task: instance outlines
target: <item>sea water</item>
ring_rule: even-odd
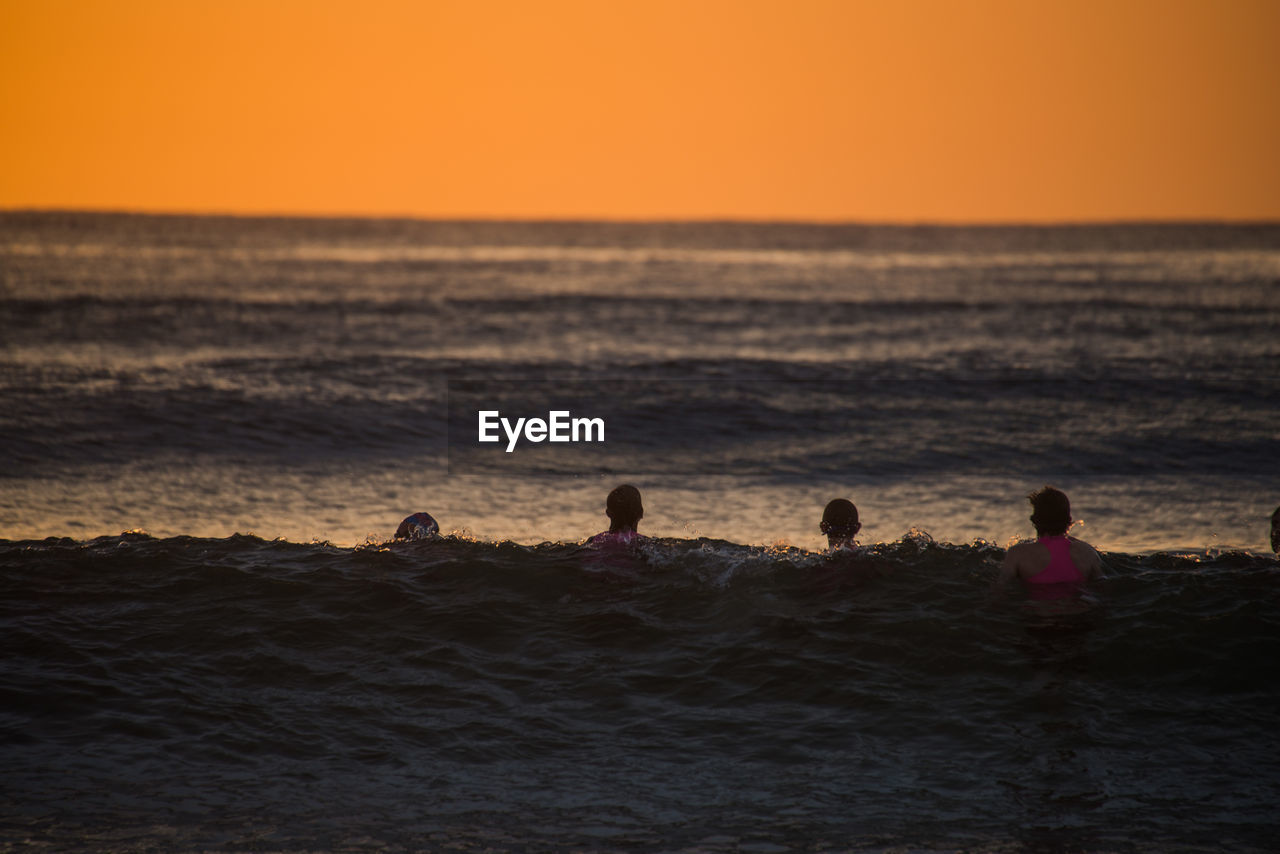
[[[1268,546],[1268,516],[1280,501],[1280,227],[1224,225],[988,228],[296,220],[11,213],[0,216],[0,600],[6,655],[0,707],[4,843],[58,850],[1271,850],[1278,827],[1278,566]],[[1101,549],[1110,579],[1082,599],[1049,609],[991,587],[1005,546],[1030,532],[1025,493],[1048,481],[1069,491],[1078,534]],[[554,396],[587,387],[625,441],[545,455],[478,455],[454,410],[488,394],[513,415],[545,415]],[[649,544],[606,559],[579,544],[604,525],[603,494],[623,480],[642,488]],[[827,499],[859,504],[863,558],[824,558],[817,523]],[[401,517],[431,511],[449,536],[431,544],[386,543]]]
[[[1069,492],[1081,534],[1099,545],[1129,550],[1267,548],[1267,518],[1279,502],[1280,227],[1146,226],[1027,228],[868,227],[737,224],[462,223],[8,214],[0,218],[1,532],[10,538],[105,535],[138,528],[158,536],[251,534],[352,545],[388,536],[407,512],[431,511],[444,527],[488,540],[573,541],[600,527],[603,494],[619,480],[633,479],[648,498],[648,533],[821,547],[816,518],[828,498],[845,495],[861,508],[867,540],[888,542],[917,527],[946,542],[1006,541],[1029,532],[1024,494],[1048,481]],[[447,417],[450,391],[502,377],[507,391],[487,406],[518,416],[546,415],[556,384],[645,382],[646,413],[668,413],[614,459],[569,455],[514,471],[466,457]]]

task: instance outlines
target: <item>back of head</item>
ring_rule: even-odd
[[[1033,511],[1030,518],[1039,536],[1056,536],[1065,535],[1072,522],[1069,500],[1065,493],[1053,487],[1047,485],[1027,496]]]
[[[635,486],[624,484],[616,487],[609,493],[606,502],[606,514],[612,522],[611,528],[616,530],[627,529],[634,529],[643,517],[643,509],[640,492]]]
[[[437,522],[429,513],[419,512],[410,515],[401,522],[394,535],[395,540],[411,540],[430,539],[439,535],[439,527]]]
[[[851,537],[856,534],[860,527],[859,515],[856,507],[852,502],[846,499],[834,499],[826,505],[820,526],[821,532],[829,536],[842,537]]]

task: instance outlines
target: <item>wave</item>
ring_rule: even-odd
[[[156,538],[137,531],[83,542],[61,537],[32,541],[0,541],[0,567],[10,601],[26,596],[55,603],[104,596],[169,607],[177,599],[188,603],[183,620],[201,612],[216,622],[231,612],[267,608],[285,593],[305,609],[316,610],[318,603],[339,602],[352,618],[375,619],[384,629],[400,615],[415,625],[422,612],[496,613],[545,628],[564,607],[611,610],[618,603],[650,609],[659,622],[697,611],[710,630],[740,614],[787,609],[793,623],[824,619],[836,607],[846,616],[874,612],[907,625],[922,614],[940,622],[991,621],[998,623],[1032,604],[1014,592],[997,595],[991,590],[1004,550],[983,540],[964,545],[935,542],[926,532],[913,531],[897,541],[866,546],[851,552],[814,552],[787,546],[746,546],[715,539],[648,539],[636,549],[607,551],[576,543],[483,542],[456,535],[421,543],[371,542],[351,548],[320,542],[306,544],[241,535],[218,539],[188,537]],[[1250,614],[1279,606],[1280,563],[1273,556],[1226,550],[1143,554],[1103,553],[1107,578],[1086,602],[1115,619],[1175,619],[1193,621],[1180,634],[1199,635],[1234,623],[1240,630]]]
[[[838,558],[791,548],[749,547],[711,539],[651,541],[637,552],[604,552],[573,543],[516,544],[449,537],[426,543],[371,543],[355,548],[256,539],[155,538],[134,533],[91,540],[0,541],[0,598],[8,659],[0,685],[0,743],[5,744],[9,823],[0,835],[81,850],[107,838],[118,848],[329,850],[359,844],[418,849],[497,847],[704,851],[840,847],[852,850],[954,847],[1012,850],[1169,850],[1181,843],[1238,850],[1270,844],[1280,772],[1265,751],[1275,724],[1280,565],[1271,557],[1240,553],[1106,555],[1111,577],[1089,595],[1049,610],[1015,592],[993,596],[990,583],[1002,551],[989,543],[945,544],[919,533]]]
[[[369,668],[404,667],[414,683],[426,672],[449,674],[457,691],[474,679],[556,680],[547,664],[612,649],[625,654],[612,678],[623,693],[679,691],[683,701],[719,706],[749,691],[754,698],[805,704],[851,703],[866,690],[861,676],[917,680],[958,672],[998,683],[1025,665],[1025,653],[1040,633],[1088,636],[1096,671],[1131,686],[1168,683],[1201,698],[1207,690],[1271,690],[1270,663],[1280,656],[1280,564],[1272,557],[1244,553],[1104,555],[1109,578],[1079,598],[1049,604],[1031,601],[1018,589],[992,591],[1002,550],[988,543],[940,544],[921,533],[836,556],[783,547],[749,547],[711,539],[650,541],[636,551],[609,552],[561,542],[531,546],[448,537],[428,543],[373,543],[353,548],[263,540],[250,536],[158,539],[134,533],[82,542],[60,539],[0,543],[0,568],[10,636],[30,666],[40,671],[50,659],[65,661],[92,686],[109,684],[120,667],[130,674],[143,662],[186,655],[187,666],[237,674],[242,683],[317,691],[333,680],[359,686]],[[745,660],[774,662],[772,680],[738,665]],[[74,706],[85,687],[81,684],[62,701]],[[498,655],[497,663],[478,664],[476,655]]]

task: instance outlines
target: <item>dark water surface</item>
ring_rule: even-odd
[[[352,549],[235,537],[224,540],[131,536],[0,543],[6,664],[3,677],[4,841],[58,850],[877,850],[1143,851],[1274,850],[1279,779],[1280,565],[1267,556],[1106,555],[1113,575],[1095,595],[1055,606],[989,591],[1001,550],[912,539],[878,546],[858,560],[700,540],[654,542],[635,555],[603,555],[573,545],[526,546],[455,541]]]

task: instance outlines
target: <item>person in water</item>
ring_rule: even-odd
[[[437,522],[430,514],[423,512],[414,513],[402,520],[394,535],[394,540],[422,540],[436,538],[439,534],[439,527]]]
[[[628,484],[616,486],[608,495],[606,501],[606,514],[610,520],[610,530],[594,535],[588,541],[589,545],[609,543],[628,543],[642,538],[637,532],[638,524],[644,515],[640,492],[636,487]]]
[[[854,538],[861,528],[857,507],[850,501],[842,498],[830,501],[825,507],[819,530],[828,537],[828,549],[852,548],[856,545]]]
[[[1280,507],[1277,507],[1271,517],[1270,543],[1274,553],[1280,554]]]
[[[1001,585],[1016,577],[1020,579],[1033,590],[1048,591],[1047,585],[1078,585],[1101,577],[1102,568],[1100,556],[1089,544],[1066,535],[1072,523],[1069,500],[1065,493],[1048,485],[1027,496],[1033,510],[1030,520],[1036,528],[1037,541],[1019,543],[1008,548],[996,584]]]

